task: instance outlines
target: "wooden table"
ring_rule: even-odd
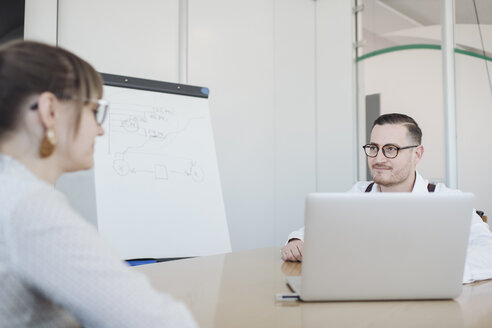
[[[461,296],[455,300],[437,301],[391,301],[363,302],[328,302],[306,303],[297,301],[285,302],[275,301],[275,294],[290,292],[285,283],[285,275],[301,275],[301,263],[281,262],[279,248],[262,249],[139,266],[134,268],[144,273],[158,290],[170,293],[176,298],[187,303],[201,328],[214,327],[218,328],[245,327],[303,327],[307,328],[330,327],[492,327],[492,280],[465,285]]]

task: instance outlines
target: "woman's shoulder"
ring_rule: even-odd
[[[32,173],[15,170],[0,172],[0,204],[2,211],[0,218],[5,228],[10,229],[14,229],[19,226],[26,227],[51,222],[60,217],[78,216],[70,205],[65,195],[57,190],[51,185],[38,179]]]
[[[25,227],[32,226],[38,226],[62,225],[71,224],[75,221],[85,222],[76,211],[72,208],[65,195],[50,185],[39,184],[34,188],[21,194],[11,211],[11,219]]]
[[[11,212],[26,198],[35,197],[38,195],[43,195],[43,197],[49,197],[50,193],[52,193],[53,188],[50,188],[49,185],[31,177],[27,177],[16,175],[11,175],[0,172],[0,185],[2,186],[0,189],[0,206],[2,209],[3,215],[0,217],[10,216]]]

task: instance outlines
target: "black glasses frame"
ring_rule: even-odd
[[[414,145],[402,147],[399,147],[393,144],[386,144],[384,145],[380,148],[378,145],[374,144],[367,144],[363,146],[362,147],[366,155],[367,156],[373,158],[377,157],[378,153],[381,148],[383,154],[386,158],[392,159],[397,157],[399,153],[400,150],[408,149],[413,148],[420,146],[421,145]],[[396,148],[396,152],[395,156],[388,156],[386,152],[388,147],[392,147]],[[376,147],[377,149],[375,155],[370,155],[368,152],[370,148],[371,147]]]

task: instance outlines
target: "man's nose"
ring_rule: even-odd
[[[384,156],[383,151],[381,148],[376,155],[377,156],[373,159],[377,162],[383,162],[387,161],[387,158]]]

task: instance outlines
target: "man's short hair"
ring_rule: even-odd
[[[376,125],[395,124],[402,124],[406,126],[408,130],[408,133],[415,142],[420,145],[422,138],[422,132],[416,121],[412,118],[404,114],[396,113],[391,113],[389,114],[385,114],[378,117],[374,122],[372,128]]]

